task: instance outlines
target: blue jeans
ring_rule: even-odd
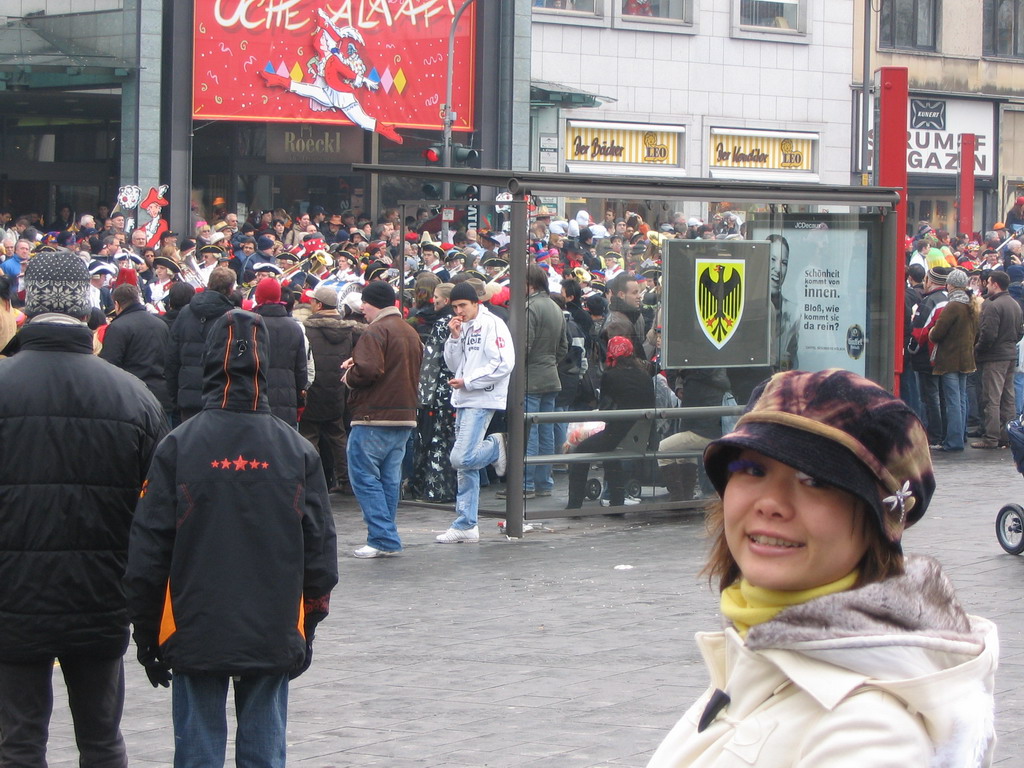
[[[943,389],[946,409],[946,433],[942,446],[945,450],[960,451],[964,449],[964,443],[967,415],[967,373],[953,373],[941,374],[941,385]]]
[[[490,409],[460,408],[456,410],[455,441],[450,453],[451,464],[457,471],[457,494],[455,507],[457,516],[451,527],[461,530],[471,529],[478,524],[478,513],[480,482],[480,471],[498,458],[499,445],[497,436],[486,436],[486,432],[495,411]]]
[[[216,675],[190,675],[175,672],[172,683],[172,715],[175,745],[174,768],[223,768],[227,741],[226,700],[229,677]],[[235,763],[238,768],[284,768],[286,753],[286,732],[288,697],[288,674],[244,676],[233,680],[237,726],[235,745]]]
[[[940,377],[930,373],[920,372],[918,378],[921,398],[926,417],[924,421],[927,429],[929,444],[939,444],[943,441],[944,429],[940,399]]]
[[[531,424],[527,442],[526,456],[549,455],[554,453],[554,424]],[[537,490],[550,492],[553,488],[551,465],[528,465],[524,466],[524,489],[530,491]],[[547,393],[526,394],[524,408],[527,413],[547,413],[554,412],[557,392],[545,392]]]
[[[900,397],[905,401],[924,423],[925,419],[924,409],[922,404],[917,372],[912,369],[908,363],[902,374],[900,374]]]
[[[350,484],[363,512],[363,517],[368,529],[367,545],[383,551],[401,551],[402,545],[397,531],[396,518],[400,494],[402,465],[412,428],[372,426],[353,423],[348,438],[347,453]]]
[[[1015,409],[1017,414],[1024,412],[1024,372],[1015,371],[1014,374],[1015,400]]]

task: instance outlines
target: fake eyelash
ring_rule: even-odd
[[[730,474],[753,469],[758,470],[762,468],[760,464],[749,459],[736,459],[731,461],[727,465],[727,470]]]

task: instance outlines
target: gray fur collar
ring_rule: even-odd
[[[829,595],[783,610],[773,620],[750,628],[745,645],[750,650],[782,649],[801,643],[843,638],[912,635],[983,644],[982,633],[975,628],[957,599],[952,585],[942,572],[938,562],[927,556],[907,556],[905,575],[844,592]]]

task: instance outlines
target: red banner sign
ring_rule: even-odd
[[[200,0],[196,0],[193,72],[193,118],[203,120],[214,119],[283,122],[352,123],[401,143],[397,128],[441,129],[447,70],[447,44],[457,3],[450,0]],[[457,114],[453,130],[472,131],[474,119],[475,12],[472,5],[461,17],[456,35],[452,77],[452,105]]]

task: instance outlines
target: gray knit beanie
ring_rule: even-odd
[[[92,306],[89,297],[90,275],[81,258],[69,252],[45,252],[34,256],[28,264],[24,278],[26,297],[24,311],[27,316],[32,317],[47,313],[61,313],[80,320],[90,315]]]

